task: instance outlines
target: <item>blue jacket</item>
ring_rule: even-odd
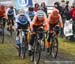
[[[27,17],[26,16],[25,14],[23,18],[22,18],[19,16],[18,15],[17,21],[18,23],[23,24],[28,24],[29,22]]]

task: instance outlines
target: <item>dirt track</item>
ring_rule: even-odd
[[[41,57],[40,64],[75,64],[75,57],[71,57],[66,54],[65,53],[64,51],[60,50],[59,49],[58,57],[55,59],[50,56],[45,52],[47,51],[43,52],[42,51]],[[11,37],[9,33],[5,33],[8,34],[8,40],[9,38],[8,42],[12,42],[12,45],[15,41],[15,37],[14,39],[15,33],[14,33],[12,37]],[[5,35],[5,37],[5,42],[7,39]]]

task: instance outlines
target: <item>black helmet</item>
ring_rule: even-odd
[[[12,9],[14,8],[13,5],[10,5],[9,8]]]
[[[33,11],[35,9],[31,6],[29,6],[28,10],[31,11]]]

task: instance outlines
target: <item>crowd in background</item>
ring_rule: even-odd
[[[60,14],[61,14],[62,19],[63,21],[63,25],[67,19],[68,20],[72,19],[73,23],[73,28],[72,26],[73,30],[73,36],[69,36],[70,41],[71,40],[75,40],[74,33],[75,35],[75,3],[72,4],[72,6],[70,6],[70,2],[68,1],[61,0],[63,1],[59,2],[55,2],[54,4],[54,8],[58,9]],[[43,1],[43,3],[41,3],[42,10],[48,15],[47,10],[48,10],[46,5]],[[37,4],[36,2],[34,9],[35,12],[38,10],[39,6],[38,2]],[[61,29],[60,36],[63,37],[64,37],[64,33],[63,29]]]
[[[72,6],[70,6],[70,2],[68,1],[64,2],[66,1],[62,0],[61,3],[57,2],[54,3],[54,7],[58,9],[62,17],[63,23],[64,24],[66,20],[69,20],[69,22],[71,18],[72,19],[73,25],[72,29],[73,27],[73,36],[69,36],[70,41],[71,40],[75,40],[74,33],[75,35],[75,4],[74,2]],[[63,29],[61,29],[61,37],[64,37]]]
[[[73,25],[74,23],[73,28],[73,32],[75,35],[75,4],[74,2],[72,6],[69,6],[69,3],[71,2],[62,0],[61,3],[57,2],[54,3],[54,8],[57,8],[59,11],[61,15],[63,20],[63,25],[65,22],[65,20],[69,20],[72,19],[73,21]],[[48,10],[46,5],[45,2],[42,2],[40,6],[39,3],[35,3],[34,7],[32,11],[37,12],[39,9],[40,7],[47,15],[48,16],[47,10]],[[8,18],[7,14],[6,16],[7,12],[5,11],[2,10],[4,9],[6,10],[11,7],[8,7],[4,6],[6,7],[0,6],[0,19],[3,15],[7,20]],[[60,36],[63,37],[64,37],[63,29],[61,29],[61,33]],[[1,14],[5,13],[4,14],[4,15]],[[2,7],[2,8],[1,9],[1,7]],[[13,9],[14,9],[14,8],[13,7]],[[14,16],[15,16],[15,15],[14,14]],[[10,17],[10,16],[9,15],[9,17]]]

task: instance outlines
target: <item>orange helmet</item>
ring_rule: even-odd
[[[52,13],[54,14],[52,15],[58,15],[59,14],[59,10],[58,9],[54,9]]]

